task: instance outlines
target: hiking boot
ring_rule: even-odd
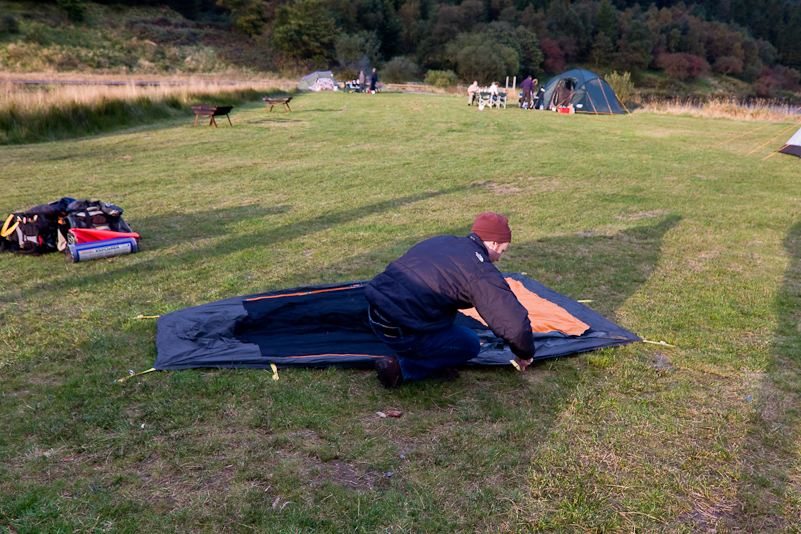
[[[450,381],[459,378],[460,374],[458,369],[450,367],[445,367],[438,370],[432,374],[432,378],[442,381]]]
[[[393,388],[398,386],[402,381],[402,376],[398,358],[394,356],[385,357],[380,359],[375,362],[375,367],[379,381],[386,388]]]

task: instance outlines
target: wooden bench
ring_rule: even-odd
[[[192,105],[191,108],[196,115],[194,125],[196,127],[198,117],[210,117],[210,121],[209,125],[213,124],[216,129],[217,125],[214,119],[215,116],[227,116],[229,123],[232,126],[230,119],[229,114],[233,107],[233,106],[202,105]]]
[[[263,100],[269,108],[268,111],[272,111],[273,107],[280,104],[284,107],[285,114],[287,111],[292,112],[291,108],[289,107],[289,103],[292,99],[292,97],[263,97]]]

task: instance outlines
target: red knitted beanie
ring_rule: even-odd
[[[484,241],[490,242],[507,243],[511,242],[511,231],[506,217],[492,212],[478,214],[473,224],[471,232],[476,234]]]

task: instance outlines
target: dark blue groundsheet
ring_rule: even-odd
[[[352,282],[344,284],[296,288],[234,298],[176,311],[159,317],[156,342],[158,353],[154,367],[158,370],[197,368],[268,368],[272,362],[278,366],[326,367],[333,365],[347,367],[371,367],[376,359],[393,354],[372,332],[367,321],[367,303],[364,297],[364,287],[369,282]],[[591,328],[580,336],[568,336],[559,332],[536,334],[536,359],[545,359],[641,341],[639,337],[618,326],[587,307],[520,274],[505,273],[506,277],[520,281],[529,291],[560,306]],[[478,321],[460,314],[457,323],[474,329],[481,337],[482,351],[471,363],[487,365],[508,365],[513,356],[504,342]]]

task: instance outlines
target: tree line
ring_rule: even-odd
[[[801,76],[801,2],[781,0],[702,0],[691,4],[662,0],[644,4],[632,0],[180,0],[94,0],[105,4],[150,5],[165,4],[193,20],[225,18],[235,30],[248,35],[275,57],[276,69],[302,66],[356,71],[373,66],[383,67],[385,75],[414,78],[430,70],[455,72],[462,81],[478,80],[484,83],[510,75],[540,77],[561,72],[567,65],[582,64],[604,71],[629,71],[635,77],[646,70],[661,71],[668,80],[689,81],[713,72],[735,77],[753,85],[761,97],[797,89]],[[67,9],[79,9],[84,0],[54,0]]]

